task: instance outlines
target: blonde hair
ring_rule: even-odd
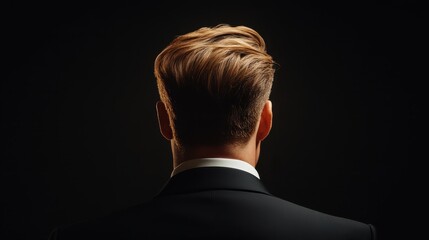
[[[154,65],[154,71],[161,100],[165,105],[169,115],[174,137],[179,145],[239,143],[245,143],[254,131],[263,106],[269,97],[275,72],[273,59],[266,51],[264,39],[254,30],[245,26],[238,26],[234,27],[226,24],[222,24],[212,27],[203,27],[192,32],[178,36],[157,56]]]

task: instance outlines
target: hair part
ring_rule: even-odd
[[[174,138],[179,146],[206,144],[243,143],[247,142],[254,131],[259,117],[264,104],[269,97],[274,77],[274,62],[272,58],[266,51],[264,39],[254,30],[248,27],[240,26],[233,27],[225,24],[221,24],[211,28],[204,27],[183,35],[178,36],[155,58],[154,71],[161,100],[165,105],[169,115]]]

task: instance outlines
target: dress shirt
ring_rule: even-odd
[[[232,168],[240,170],[245,171],[253,175],[259,179],[259,175],[255,167],[244,161],[236,159],[224,158],[200,158],[196,159],[188,160],[180,164],[172,170],[171,177],[183,171],[194,168],[205,167],[221,167]]]

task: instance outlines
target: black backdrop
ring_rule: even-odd
[[[152,67],[155,56],[174,36],[200,27],[225,23],[250,26],[260,32],[267,42],[268,50],[279,64],[272,94],[274,118],[272,133],[263,144],[261,159],[257,167],[262,179],[271,192],[290,201],[325,212],[375,224],[382,239],[399,239],[414,233],[417,225],[413,215],[418,208],[415,159],[421,145],[417,140],[418,90],[415,59],[419,51],[421,9],[411,1],[397,1],[381,4],[359,2],[338,4],[282,3],[264,1],[258,4],[231,1],[190,3],[140,2],[95,3],[34,1],[8,3],[2,8],[3,70],[1,85],[1,121],[2,127],[1,172],[2,226],[1,239],[46,239],[51,227],[101,215],[150,199],[168,179],[171,169],[169,145],[158,132],[154,105],[158,98]]]

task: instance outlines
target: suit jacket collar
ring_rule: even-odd
[[[210,190],[228,190],[245,191],[256,192],[271,195],[259,179],[251,174],[242,170],[220,167],[201,167],[187,170],[179,173],[171,178],[166,184],[159,194],[161,196],[175,194],[187,193]]]

